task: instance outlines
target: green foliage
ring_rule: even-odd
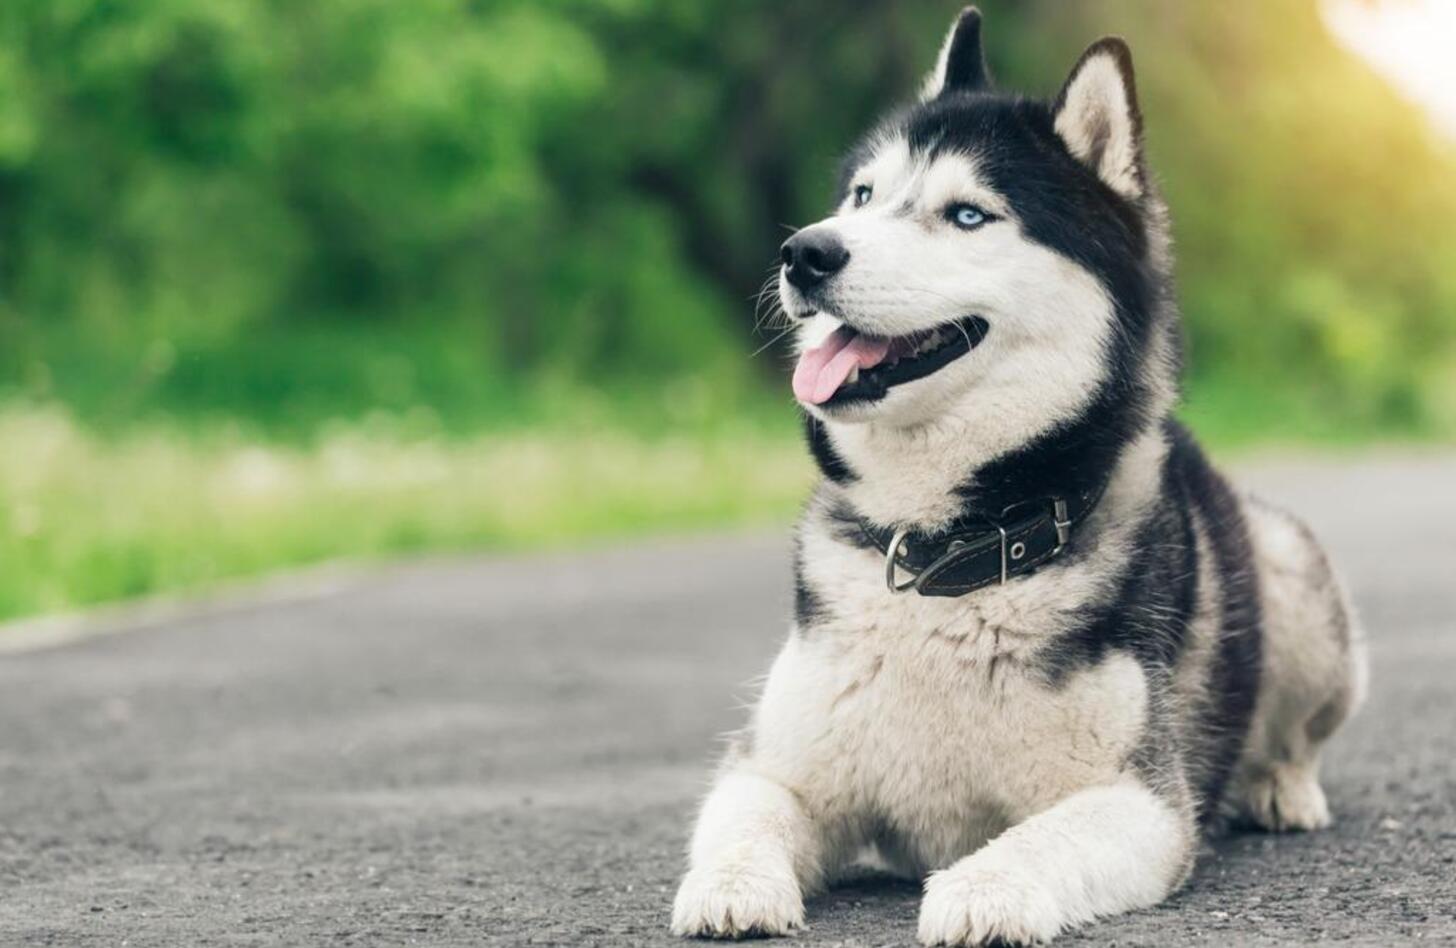
[[[530,542],[784,510],[803,485],[783,383],[771,328],[755,329],[755,298],[787,226],[822,215],[840,152],[894,100],[914,93],[958,4],[926,1],[846,5],[825,0],[10,0],[0,6],[0,444],[0,615],[112,598],[337,555]],[[1456,160],[1413,110],[1324,33],[1313,0],[1272,0],[1248,6],[1163,0],[985,0],[989,58],[1006,85],[1052,95],[1081,47],[1101,32],[1124,32],[1135,49],[1151,153],[1173,211],[1190,341],[1189,418],[1223,444],[1290,436],[1324,441],[1456,433]]]
[[[667,3],[660,0],[317,0],[11,0],[0,18],[0,391],[62,401],[105,428],[157,417],[223,417],[306,436],[330,418],[423,406],[462,431],[531,417],[540,392],[578,386],[636,399],[675,379],[693,378],[762,405],[775,356],[752,361],[752,303],[783,228],[820,214],[838,153],[883,107],[914,89],[953,11],[941,2],[877,4],[844,17],[830,0]],[[1127,33],[1136,50],[1152,152],[1175,212],[1196,397],[1245,385],[1313,396],[1328,421],[1412,432],[1456,425],[1456,275],[1456,167],[1411,110],[1323,32],[1313,0],[1270,0],[1255,16],[1227,5],[1131,0],[1094,4],[987,2],[990,58],[1007,83],[1050,94],[1083,43],[1104,30]]]
[[[592,140],[611,92],[604,43],[587,32],[572,4],[432,2],[108,2],[21,0],[0,15],[0,77],[10,78],[0,118],[0,231],[6,239],[0,377],[9,387],[89,408],[125,401],[135,408],[188,413],[199,384],[211,389],[200,405],[270,419],[297,408],[293,390],[322,388],[323,412],[350,415],[399,400],[374,367],[420,349],[445,349],[438,370],[453,374],[437,408],[453,412],[480,388],[471,375],[518,383],[543,377],[660,379],[694,372],[747,378],[741,341],[731,337],[720,290],[678,263],[675,219],[628,188],[610,150],[596,154]],[[356,332],[386,344],[369,359],[331,366],[329,337],[354,357]],[[214,368],[232,358],[242,378],[221,405]],[[612,11],[581,3],[597,15],[632,18],[630,4]],[[401,354],[387,343],[418,336]],[[304,407],[301,428],[320,421]]]
[[[1099,7],[1099,19],[1123,21],[1141,61],[1153,162],[1162,171],[1178,237],[1182,299],[1190,328],[1194,394],[1242,385],[1275,401],[1287,397],[1320,406],[1311,423],[1414,433],[1452,426],[1456,404],[1442,386],[1456,371],[1456,285],[1448,263],[1456,258],[1456,172],[1450,147],[1440,147],[1420,116],[1324,34],[1312,3],[1283,0],[1262,5],[1258,17],[1229,7],[1208,7],[1189,43],[1190,16],[1145,16],[1145,5],[1125,2]],[[1272,430],[1306,430],[1276,423]]]

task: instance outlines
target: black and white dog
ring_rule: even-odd
[[[1181,356],[1166,213],[1145,166],[1129,48],[1116,38],[1089,47],[1052,104],[991,91],[980,47],[980,14],[969,8],[954,23],[919,102],[873,130],[850,154],[834,215],[800,231],[782,247],[781,301],[802,327],[793,390],[807,412],[810,445],[824,476],[797,529],[797,621],[700,814],[672,915],[676,933],[722,937],[785,933],[804,923],[804,899],[869,850],[894,871],[925,881],[918,936],[926,945],[1039,942],[1091,919],[1158,903],[1188,877],[1201,831],[1222,815],[1237,815],[1271,830],[1314,829],[1330,820],[1317,775],[1321,745],[1362,700],[1363,650],[1343,593],[1310,533],[1291,517],[1231,489],[1171,415]]]

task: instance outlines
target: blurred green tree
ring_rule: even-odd
[[[306,431],[329,417],[423,405],[461,426],[500,423],[530,410],[523,390],[588,386],[616,392],[696,378],[729,400],[758,391],[772,357],[750,362],[755,296],[785,228],[822,214],[838,153],[882,110],[913,91],[954,8],[937,3],[608,0],[208,0],[11,0],[0,13],[0,391],[60,400],[103,425],[154,414],[233,418]],[[1082,45],[1101,32],[1124,32],[1135,47],[1153,157],[1174,210],[1194,364],[1195,401],[1278,431],[1306,423],[1415,431],[1456,424],[1456,177],[1451,152],[1437,144],[1419,116],[1325,34],[1314,0],[1271,0],[1254,8],[1144,0],[1090,3],[986,2],[991,62],[1008,85],[1050,95]]]

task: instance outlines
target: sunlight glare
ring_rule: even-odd
[[[1424,109],[1439,132],[1456,141],[1456,25],[1456,0],[1324,0],[1322,8],[1327,26],[1338,41],[1363,58],[1401,93]]]

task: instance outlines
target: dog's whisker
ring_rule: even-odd
[[[770,275],[764,282],[760,289],[755,303],[754,316],[754,331],[756,332],[767,322],[772,323],[774,308],[781,308],[778,296],[777,281],[776,275]],[[766,301],[768,306],[766,317],[763,313]]]
[[[793,331],[794,327],[789,326],[750,354],[750,358],[755,357],[778,342]]]

